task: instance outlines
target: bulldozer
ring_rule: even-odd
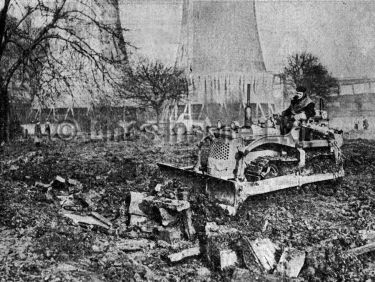
[[[233,122],[229,125],[223,125],[219,120],[216,127],[208,128],[208,132],[197,145],[196,163],[190,166],[180,167],[167,163],[157,163],[162,172],[176,174],[190,183],[200,183],[199,189],[208,194],[209,198],[231,214],[235,215],[239,207],[249,197],[256,195],[269,193],[293,187],[300,187],[306,184],[340,179],[344,176],[343,161],[341,149],[343,142],[343,132],[337,129],[329,128],[326,113],[320,109],[317,115],[304,122],[296,123],[287,134],[280,134],[280,115],[274,115],[261,124],[253,124],[250,103],[250,84],[247,88],[247,104],[245,108],[245,118],[244,125],[240,126],[238,122]]]

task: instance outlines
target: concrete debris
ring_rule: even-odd
[[[298,277],[299,274],[304,264],[306,255],[304,251],[300,251],[296,249],[292,248],[289,248],[285,249],[281,256],[278,264],[276,269],[276,273],[280,274],[283,276],[290,277],[288,278]]]
[[[228,249],[226,250],[221,250],[220,253],[220,269],[223,270],[226,268],[235,266],[238,262],[238,258],[236,252],[232,250]]]
[[[72,179],[70,177],[67,181],[68,184],[73,186],[77,186],[81,184],[78,180]]]
[[[98,213],[96,212],[91,212],[90,215],[94,217],[110,227],[111,229],[112,227],[112,223],[107,219]]]
[[[65,179],[59,176],[56,176],[55,179],[55,181],[62,183],[66,184],[64,183],[66,183]]]
[[[138,251],[146,249],[151,249],[155,248],[156,245],[155,242],[145,239],[124,239],[119,242],[116,243],[116,247],[121,250],[127,252],[131,252]]]
[[[14,171],[19,169],[19,166],[15,165],[11,165],[9,169],[9,170]]]
[[[236,268],[233,273],[232,277],[231,282],[245,282],[252,281],[253,279],[249,270],[247,269],[240,268]]]
[[[51,186],[53,182],[47,184],[40,182],[36,181],[38,182],[35,182],[35,186],[37,187],[41,187],[47,189],[50,187],[51,187]]]
[[[370,243],[375,242],[375,230],[360,230],[359,232],[361,239],[366,241],[366,243]]]
[[[230,228],[226,226],[222,225],[217,225],[217,223],[215,222],[207,222],[205,228],[205,232],[207,237],[217,236],[222,235],[234,234],[238,234],[239,232],[239,230],[235,228]]]
[[[196,256],[200,254],[200,248],[198,247],[194,247],[192,248],[186,249],[180,252],[169,255],[168,258],[171,262],[177,262],[189,257]]]
[[[177,222],[178,219],[177,216],[173,215],[167,211],[167,210],[163,208],[159,208],[159,212],[161,217],[163,227],[164,226],[169,226]]]
[[[133,214],[129,215],[129,226],[138,226],[143,224],[147,222],[148,220],[148,218],[147,217]]]
[[[130,192],[129,196],[130,200],[129,207],[128,206],[129,221],[129,225],[132,226],[136,226],[141,225],[146,222],[148,221],[147,215],[141,210],[140,205],[144,200],[146,198],[146,194],[145,193],[135,192]]]
[[[166,208],[175,211],[180,212],[184,210],[186,210],[190,208],[190,204],[188,201],[178,200],[177,200],[161,197],[162,198],[148,197],[143,200],[151,206],[157,207],[160,208]]]
[[[162,184],[157,184],[154,189],[155,192],[159,193],[160,192],[162,188]]]
[[[228,213],[228,215],[232,216],[236,215],[237,209],[235,207],[227,205],[221,204],[219,204],[217,205]]]
[[[98,226],[107,229],[108,229],[111,227],[106,224],[92,216],[85,216],[69,213],[64,213],[63,215],[71,219],[76,224],[92,226]]]
[[[183,210],[184,215],[183,217],[185,233],[187,236],[189,240],[193,239],[196,233],[196,231],[193,225],[192,220],[192,213],[190,208],[184,211]]]
[[[83,204],[90,208],[92,210],[96,210],[97,208],[97,202],[101,199],[101,195],[93,190],[91,188],[88,192],[84,193],[77,193],[76,196],[79,199],[83,202]]]
[[[276,262],[275,255],[277,250],[279,250],[279,247],[271,242],[271,240],[267,238],[263,239],[257,239],[253,241],[248,241],[251,247],[251,249],[255,257],[258,264],[267,272],[271,270],[276,266]]]
[[[375,251],[375,242],[371,243],[370,243],[363,246],[351,249],[347,252],[348,254],[357,255],[355,256],[361,255],[366,253]]]
[[[139,206],[143,201],[146,197],[146,195],[145,193],[135,192],[130,192],[129,196],[130,198],[130,202],[128,210],[128,213],[131,215],[136,215],[146,217],[148,216],[141,210]]]
[[[207,268],[205,267],[201,267],[197,269],[196,272],[198,277],[200,277],[205,278],[210,276],[211,275],[211,271]]]
[[[181,232],[179,228],[176,228],[168,227],[166,228],[159,228],[158,232],[159,234],[159,239],[162,240],[163,240],[171,244],[172,244],[181,240]]]

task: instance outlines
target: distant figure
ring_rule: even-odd
[[[42,135],[40,122],[39,121],[35,124],[34,137],[34,143],[36,146],[40,146]]]
[[[359,130],[359,120],[356,118],[354,122],[354,130]]]
[[[363,117],[363,128],[364,130],[368,130],[369,126],[369,123],[367,117]]]
[[[45,132],[48,138],[48,140],[51,140],[51,126],[49,121],[47,120],[46,124],[45,125]]]

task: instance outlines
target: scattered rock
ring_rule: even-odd
[[[277,273],[290,278],[294,277],[298,277],[299,274],[304,264],[306,255],[304,251],[300,251],[296,249],[292,248],[289,248],[285,249],[281,256],[277,266],[276,271]]]
[[[220,253],[220,269],[223,270],[229,267],[234,267],[238,262],[238,258],[236,252],[232,250],[221,250]]]
[[[166,228],[159,228],[158,232],[159,234],[159,239],[162,240],[163,240],[171,244],[175,243],[177,241],[181,240],[181,230],[177,227],[168,227]]]
[[[200,248],[198,247],[194,247],[192,248],[186,249],[180,252],[169,255],[168,258],[171,262],[177,262],[186,258],[199,255],[200,253]]]
[[[145,239],[122,239],[121,241],[116,243],[116,247],[123,251],[128,252],[132,252],[141,250],[152,249],[156,246],[155,242]]]

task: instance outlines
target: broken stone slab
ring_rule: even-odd
[[[223,270],[229,267],[232,267],[238,264],[238,258],[236,252],[232,250],[228,249],[226,250],[221,250],[220,253],[220,269]]]
[[[233,228],[223,225],[219,225],[215,222],[207,222],[205,226],[205,233],[207,237],[224,235],[237,234],[239,234],[239,230],[235,228]]]
[[[112,224],[109,220],[98,213],[96,212],[91,212],[90,215],[94,217],[110,227],[111,228],[112,228]]]
[[[149,221],[147,217],[134,214],[130,214],[132,215],[129,215],[129,226],[139,226],[144,224]]]
[[[63,177],[59,176],[56,176],[55,179],[56,182],[59,182],[65,184],[66,182],[66,181]]]
[[[73,179],[69,178],[67,181],[68,184],[70,185],[77,186],[81,184],[78,180]]]
[[[273,243],[268,238],[262,239],[257,239],[252,241],[247,238],[243,238],[242,245],[243,259],[245,264],[250,270],[253,266],[253,260],[264,272],[268,272],[273,269],[274,269],[277,263],[275,257],[276,253],[279,249],[279,247]]]
[[[366,241],[366,243],[370,243],[375,242],[375,230],[360,230],[359,232],[361,239]]]
[[[282,254],[276,268],[276,273],[286,277],[293,278],[298,277],[299,274],[304,264],[306,255],[304,251],[300,251],[296,249],[292,248],[286,248]]]
[[[167,211],[167,210],[163,208],[159,208],[159,212],[162,220],[162,225],[166,227],[167,226],[171,225],[177,222],[178,218],[176,215],[173,215]]]
[[[53,182],[53,181],[47,184],[40,182],[36,181],[34,185],[37,187],[44,188],[42,189],[46,189],[50,188]]]
[[[211,271],[206,267],[201,267],[196,270],[197,277],[202,278],[206,278],[206,279],[211,276]]]
[[[246,282],[254,280],[249,270],[247,269],[240,268],[236,268],[233,273],[232,275],[231,282]]]
[[[129,193],[130,201],[128,211],[129,214],[133,215],[137,215],[145,217],[147,217],[147,216],[140,208],[140,204],[144,201],[147,196],[146,193],[135,192],[131,192]]]
[[[183,221],[184,225],[185,233],[189,240],[193,239],[196,233],[196,231],[193,225],[192,220],[192,213],[190,208],[184,211],[183,212]]]
[[[75,197],[81,200],[83,205],[90,208],[91,210],[95,210],[97,207],[97,202],[101,199],[101,195],[95,191],[91,189],[88,192],[84,193],[79,193],[75,194]]]
[[[375,242],[373,242],[360,247],[354,248],[347,251],[348,254],[357,255],[355,256],[361,255],[366,253],[375,251]]]
[[[85,216],[69,213],[63,213],[63,215],[71,219],[74,223],[79,224],[90,225],[97,226],[107,229],[111,228],[106,224],[104,223],[92,216]]]
[[[138,251],[146,249],[151,249],[155,248],[155,242],[145,239],[124,239],[119,242],[116,243],[116,247],[121,250],[127,252],[131,252]]]
[[[148,197],[143,200],[148,204],[148,205],[160,208],[166,208],[175,211],[180,212],[186,210],[190,208],[190,204],[188,201],[171,199],[163,197],[159,198],[152,197]]]
[[[162,184],[157,184],[154,189],[154,191],[158,193],[161,192],[162,188]]]
[[[19,166],[15,165],[11,165],[9,169],[9,170],[14,171],[18,170],[19,168]]]
[[[200,255],[200,248],[198,247],[194,247],[192,248],[186,249],[180,252],[169,255],[168,258],[171,262],[177,262],[182,260],[186,258],[195,256]]]
[[[159,239],[167,242],[171,244],[172,244],[181,240],[181,231],[180,229],[175,227],[174,228],[170,227],[166,227],[168,228],[159,228],[158,231],[159,235]]]

